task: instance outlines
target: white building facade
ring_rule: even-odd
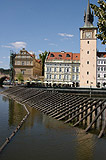
[[[79,77],[80,69],[80,63],[79,58],[80,60],[79,54],[75,54],[68,52],[50,52],[47,57],[45,63],[45,83],[53,85],[54,84],[59,85],[59,84],[63,85],[66,84],[72,86],[79,86],[80,78],[79,80],[80,76]]]
[[[97,86],[100,87],[105,87],[106,85],[106,52],[98,52],[97,55]]]

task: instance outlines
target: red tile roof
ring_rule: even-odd
[[[47,60],[51,60],[55,59],[60,60],[77,60],[75,61],[80,60],[80,54],[79,53],[65,52],[49,52],[47,59]]]

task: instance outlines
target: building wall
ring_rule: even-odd
[[[45,63],[45,81],[51,82],[55,82],[53,83],[58,82],[58,83],[65,82],[76,82],[74,83],[78,82],[79,84],[80,78],[79,74],[80,72],[80,65],[79,61],[73,61],[57,60],[47,60]]]
[[[96,73],[96,61],[97,63],[96,56],[97,52],[96,39],[95,35],[96,33],[96,29],[94,30],[93,28],[93,31],[94,35],[93,33],[92,38],[85,38],[84,35],[81,34],[85,34],[83,32],[87,31],[85,29],[82,33],[82,30],[81,31],[80,49],[80,64],[81,62],[80,69],[80,86],[83,87],[88,87],[93,86],[91,87],[96,87],[97,80]]]
[[[17,54],[16,54],[14,62],[14,68],[15,74],[14,78],[15,80],[18,79],[18,74],[21,73],[22,73],[24,80],[24,81],[29,80],[31,80],[37,76],[41,75],[42,70],[41,67],[41,63],[39,62],[35,59],[35,55],[33,53],[33,55],[28,53],[25,49],[23,49],[19,51],[21,52]]]
[[[97,57],[97,85],[98,83],[100,87],[101,85],[101,87],[106,85],[103,84],[106,83],[106,57]]]

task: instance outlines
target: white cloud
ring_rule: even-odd
[[[0,61],[0,65],[1,64],[4,62]]]
[[[27,43],[25,42],[12,42],[14,43],[10,43],[9,45],[1,45],[1,47],[6,48],[13,48],[11,49],[16,48],[14,49],[26,48]]]
[[[48,41],[48,39],[46,38],[43,40]]]
[[[14,48],[18,49],[22,48],[26,48],[27,43],[25,42],[12,42],[14,43],[10,43]]]
[[[48,45],[57,46],[59,45],[52,43],[51,43]]]
[[[59,36],[64,37],[64,39],[68,39],[73,37],[75,35],[64,33],[58,33]]]
[[[4,59],[6,59],[6,57],[1,57]]]

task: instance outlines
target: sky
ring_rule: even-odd
[[[9,64],[10,60],[9,58],[11,49],[14,52],[18,53],[20,49],[25,48],[28,52],[33,51],[38,58],[39,58],[39,54],[45,51],[57,52],[64,51],[76,53],[80,53],[80,36],[79,27],[83,27],[84,23],[83,19],[84,15],[84,8],[86,11],[87,7],[88,0],[32,0],[0,0],[0,68],[5,68],[5,69],[9,68]],[[106,46],[101,44],[101,41],[97,40],[97,49],[100,51],[105,51]],[[90,4],[91,3],[98,5],[97,0],[90,0]],[[94,25],[97,26],[97,17],[95,17]]]

